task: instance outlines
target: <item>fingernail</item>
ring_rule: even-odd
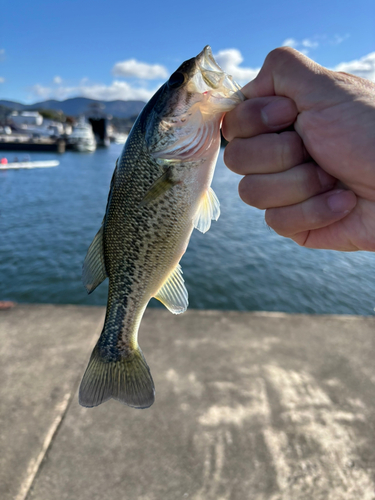
[[[265,106],[261,112],[261,116],[263,121],[265,125],[270,126],[278,126],[289,125],[294,122],[297,114],[297,111],[295,106],[291,100],[286,98],[280,98],[271,102]]]
[[[331,211],[335,213],[348,213],[353,209],[357,202],[356,197],[353,192],[344,190],[336,190],[332,195],[327,198],[327,204]]]

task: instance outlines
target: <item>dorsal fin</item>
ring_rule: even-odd
[[[106,279],[107,275],[104,259],[103,238],[103,225],[101,227],[91,243],[84,261],[83,267],[82,280],[85,287],[89,294]]]
[[[181,266],[178,264],[174,270],[170,274],[160,289],[154,297],[161,302],[174,314],[179,314],[185,312],[188,306],[188,293],[184,284]]]
[[[194,227],[203,233],[207,232],[211,225],[211,220],[218,220],[220,213],[220,203],[216,195],[211,187],[210,187],[203,196],[200,204],[199,209],[193,221]]]

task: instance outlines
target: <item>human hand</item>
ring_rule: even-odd
[[[241,90],[248,99],[226,114],[223,123],[223,135],[229,141],[224,154],[224,161],[231,170],[244,176],[239,185],[240,198],[248,204],[266,210],[265,218],[268,225],[281,235],[292,239],[301,246],[347,251],[362,250],[375,251],[375,84],[355,76],[328,70],[291,48],[283,47],[273,51],[268,55],[258,76]]]

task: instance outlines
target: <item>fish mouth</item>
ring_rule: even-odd
[[[204,82],[199,82],[199,76],[196,80],[197,87],[202,87],[202,83],[210,90],[219,92],[222,97],[229,97],[235,94],[239,95],[241,87],[233,80],[232,76],[227,74],[218,64],[213,55],[211,47],[208,45],[204,47],[201,53],[197,55],[195,60],[199,75]],[[240,100],[243,100],[242,95]]]
[[[221,85],[223,81],[225,74],[214,58],[211,47],[208,44],[196,58],[196,64],[202,77],[204,82],[212,89],[218,89]]]
[[[204,47],[201,53],[197,55],[196,60],[197,64],[202,72],[208,71],[217,73],[222,74],[225,72],[222,69],[218,64],[213,56],[211,47],[208,45]]]
[[[208,151],[212,144],[218,144],[219,130],[224,113],[229,111],[245,99],[238,84],[217,63],[212,53],[211,47],[207,45],[198,55],[184,62],[177,70],[170,86],[167,83],[168,94],[161,112],[154,112],[153,116],[157,118],[156,127],[151,129],[150,141],[146,133],[146,139],[150,154],[156,159],[170,160],[197,160]],[[181,79],[182,74],[184,82],[180,83]],[[175,89],[175,79],[177,84]]]

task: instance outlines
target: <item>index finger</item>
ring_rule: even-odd
[[[298,112],[295,103],[290,99],[284,97],[274,96],[249,99],[241,103],[231,111],[225,115],[222,126],[222,131],[226,140],[230,141],[234,138],[247,138],[262,134],[269,132],[276,132],[284,129],[293,124],[296,119]]]
[[[267,96],[283,96],[292,99],[296,104],[299,112],[320,104],[322,100],[322,92],[323,90],[325,100],[333,100],[333,102],[340,100],[340,92],[336,84],[333,72],[327,69],[315,62],[296,50],[289,47],[280,47],[272,51],[268,54],[260,71],[256,78],[250,82],[241,89],[242,93],[249,99]]]

